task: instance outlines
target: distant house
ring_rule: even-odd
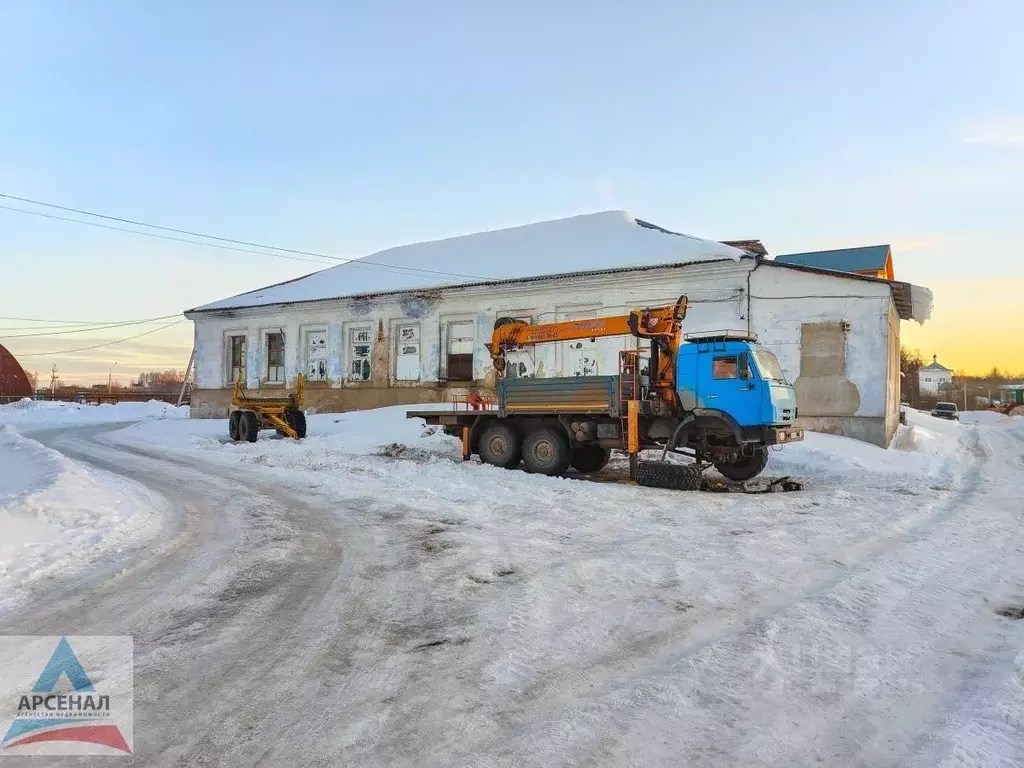
[[[938,363],[937,356],[933,355],[933,363],[919,369],[918,373],[919,379],[919,392],[923,395],[936,395],[941,391],[947,389],[952,383],[953,371]]]
[[[847,272],[889,280],[894,279],[891,249],[888,244],[862,247],[777,255],[774,260],[777,263],[811,267],[832,271]]]
[[[999,387],[1000,397],[1000,401],[1005,404],[1009,403],[1024,404],[1024,383],[1012,384],[1004,385]]]

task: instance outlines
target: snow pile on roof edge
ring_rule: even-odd
[[[911,295],[912,311],[914,320],[921,324],[930,319],[933,309],[933,294],[931,290],[924,287],[910,284]]]

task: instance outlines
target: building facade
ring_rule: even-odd
[[[249,390],[272,391],[293,386],[300,371],[307,377],[307,404],[312,411],[343,411],[401,404],[439,403],[470,391],[493,391],[495,377],[485,345],[499,316],[540,323],[627,313],[630,308],[671,304],[683,293],[689,298],[686,332],[737,329],[755,333],[777,356],[796,389],[801,425],[808,429],[846,435],[886,446],[899,420],[899,322],[916,316],[909,285],[873,278],[776,263],[751,255],[689,263],[633,267],[466,284],[244,306],[212,305],[185,313],[195,324],[195,388],[192,394],[192,417],[226,418],[233,381],[240,375]],[[638,340],[614,338],[541,345],[508,354],[508,375],[549,377],[617,373],[619,351]]]

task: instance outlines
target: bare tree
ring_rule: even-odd
[[[901,391],[903,400],[913,403],[920,399],[918,370],[925,364],[919,350],[900,347],[900,371],[902,375]]]

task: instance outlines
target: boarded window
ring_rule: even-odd
[[[306,372],[307,379],[311,381],[327,381],[327,333],[323,329],[314,331],[307,331],[305,336]]]
[[[371,365],[370,359],[371,347],[371,331],[368,327],[364,329],[351,329],[349,337],[349,373],[348,378],[353,381],[368,381],[370,377]]]
[[[724,379],[734,379],[738,378],[738,361],[736,356],[728,356],[724,357],[714,357],[712,366],[713,378],[717,380]]]
[[[593,376],[599,374],[598,355],[598,346],[595,338],[588,338],[563,343],[563,363],[565,376]],[[597,318],[597,309],[575,310],[566,313],[566,319],[570,321]]]
[[[802,323],[801,328],[800,361],[800,375],[795,383],[798,407],[801,416],[850,416],[856,414],[860,406],[860,396],[858,388],[848,377],[846,371],[846,339],[850,326],[843,322],[827,322],[823,323]]]
[[[403,381],[418,381],[420,377],[420,330],[418,325],[403,325],[397,327],[396,338],[396,380]]]
[[[228,372],[227,377],[229,383],[234,383],[240,376],[244,384],[246,377],[246,335],[234,335],[229,337],[229,345]]]
[[[269,333],[266,335],[267,347],[267,358],[266,381],[271,382],[280,383],[285,381],[284,355],[285,351],[284,334],[279,333]]]
[[[473,366],[474,326],[473,322],[452,322],[448,324],[447,345],[447,379],[453,381],[473,381]]]
[[[533,361],[532,345],[530,349],[517,349],[507,351],[505,355],[506,363],[504,378],[523,378],[532,376],[534,372],[534,359]],[[512,313],[501,317],[509,317],[514,320],[528,325],[532,325],[532,316],[524,313]]]

